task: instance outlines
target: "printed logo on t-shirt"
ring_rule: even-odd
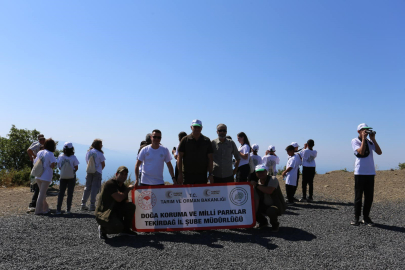
[[[313,161],[314,161],[315,157],[314,159],[314,156],[310,156],[307,158],[307,162],[310,163]]]

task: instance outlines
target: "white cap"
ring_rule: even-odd
[[[255,172],[260,171],[264,171],[264,170],[268,171],[268,167],[263,164],[259,164],[261,165],[257,165],[255,168]]]
[[[359,125],[358,124],[357,131],[358,131],[362,129],[372,129],[372,127],[369,127],[367,124],[363,123]]]
[[[259,150],[259,146],[257,144],[253,144],[252,147],[252,148],[254,151],[258,151]]]
[[[294,147],[299,147],[298,143],[297,142],[293,142],[290,144]]]
[[[202,122],[200,120],[196,119],[192,121],[191,126],[198,126],[202,127]]]
[[[70,142],[65,142],[64,147],[65,148],[73,148],[73,144]]]
[[[268,151],[270,151],[275,152],[276,150],[275,151],[275,146],[271,145],[268,147]]]

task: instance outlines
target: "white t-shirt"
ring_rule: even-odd
[[[356,156],[356,158],[354,172],[355,175],[376,175],[374,164],[373,155],[373,151],[375,151],[375,146],[371,141],[367,140],[370,152],[368,156],[364,158],[359,158]],[[354,138],[351,142],[353,150],[355,155],[358,155],[357,148],[358,150],[361,146],[361,142],[359,138]]]
[[[242,153],[242,154],[246,154],[250,153],[250,149],[249,145],[245,144],[244,145],[239,147],[238,151]],[[249,164],[249,156],[250,158],[249,154],[247,159],[240,158],[240,162],[238,167],[241,167],[243,165]]]
[[[301,163],[298,155],[294,155],[293,157],[289,157],[288,161],[287,162],[286,168],[292,167],[293,169],[286,174],[286,179],[285,177],[286,184],[294,186],[297,186],[297,178],[298,170],[300,163]]]
[[[57,160],[57,165],[59,169],[61,169],[65,163],[65,162],[69,162],[74,171],[74,167],[77,166],[78,166],[79,162],[75,155],[67,156],[63,153],[61,154],[60,154]]]
[[[98,150],[94,148],[88,151],[87,150],[86,157],[86,162],[87,164],[90,157],[91,156],[95,157],[94,158],[96,170],[98,172],[101,174],[102,174],[102,167],[101,163],[106,160],[103,153],[99,151]]]
[[[36,179],[41,179],[39,180],[47,181],[51,182],[53,177],[53,169],[50,167],[52,163],[56,163],[57,161],[53,153],[47,150],[42,150],[38,152],[37,157],[36,159],[35,157],[34,164],[35,164],[39,157],[39,159],[41,159],[43,166],[43,172],[41,176],[40,177],[36,177]]]
[[[141,181],[142,184],[151,185],[159,185],[164,184],[163,176],[164,164],[171,161],[172,157],[168,149],[164,146],[160,145],[158,149],[153,149],[151,145],[148,145],[141,150],[137,159],[143,162]]]
[[[279,157],[274,155],[267,155],[262,158],[262,163],[270,169],[271,167],[273,170],[273,175],[276,175],[277,173],[276,165],[279,164]]]
[[[253,158],[253,162],[255,167],[258,165],[262,164],[262,160],[261,156],[257,155],[255,155],[252,153],[250,153],[250,158]]]
[[[302,163],[303,166],[308,167],[316,167],[315,159],[317,156],[317,151],[315,150],[305,149],[301,151]]]

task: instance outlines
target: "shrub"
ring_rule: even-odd
[[[400,170],[405,169],[405,163],[399,163],[398,167],[399,167]]]
[[[23,169],[18,171],[14,169],[6,170],[4,169],[0,171],[0,186],[4,186],[8,187],[13,186],[27,186],[27,188],[30,184],[30,176],[31,170],[28,166]]]
[[[282,175],[282,174],[286,169],[286,165],[282,168],[284,169],[280,169],[279,167],[277,174],[278,175]]]

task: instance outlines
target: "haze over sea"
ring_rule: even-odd
[[[318,173],[342,169],[352,170],[355,158],[350,143],[357,135],[356,126],[365,122],[377,131],[376,138],[384,154],[375,157],[375,163],[380,170],[395,168],[404,161],[405,133],[403,102],[405,98],[405,34],[405,1],[350,1],[298,0],[284,1],[260,0],[188,1],[184,0],[164,1],[27,1],[13,0],[0,3],[2,32],[0,36],[0,136],[6,136],[13,124],[18,128],[36,129],[60,142],[60,147],[66,141],[73,141],[80,162],[78,176],[83,184],[85,180],[85,152],[95,138],[102,138],[105,152],[106,167],[103,173],[103,179],[113,175],[118,166],[125,165],[133,172],[139,145],[147,133],[157,128],[162,131],[162,144],[171,149],[178,144],[177,134],[181,131],[189,132],[192,119],[200,119],[203,123],[202,133],[212,139],[217,138],[216,127],[220,122],[228,125],[228,133],[236,142],[236,134],[242,131],[246,133],[251,143],[260,145],[259,155],[263,155],[268,145],[275,145],[281,168],[286,164],[287,158],[284,148],[295,140],[302,146],[308,139],[314,139],[318,156],[316,160]],[[165,180],[171,182],[166,168]]]

